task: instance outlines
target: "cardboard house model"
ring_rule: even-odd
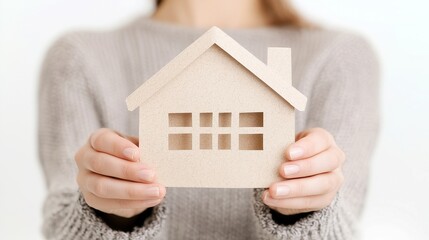
[[[268,48],[268,60],[266,65],[217,27],[213,27],[205,33],[154,75],[146,81],[126,99],[128,110],[132,111],[139,107],[139,130],[141,161],[156,169],[158,182],[168,187],[207,187],[230,188],[260,188],[267,187],[272,183],[280,180],[279,167],[285,160],[285,148],[294,141],[295,134],[294,109],[304,111],[307,98],[292,86],[291,75],[291,53],[289,48]]]

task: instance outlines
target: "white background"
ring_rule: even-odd
[[[383,70],[382,96],[383,110],[383,127],[378,147],[373,163],[370,192],[361,227],[362,239],[366,240],[391,239],[427,239],[429,235],[429,164],[428,160],[429,152],[428,142],[429,126],[429,34],[428,30],[429,16],[426,12],[429,7],[427,1],[367,0],[356,1],[344,0],[295,1],[301,11],[317,22],[332,26],[350,29],[366,35],[376,47],[382,60]],[[37,78],[43,56],[47,48],[58,36],[67,31],[78,29],[105,29],[118,26],[140,14],[149,12],[153,2],[142,0],[131,0],[125,1],[103,0],[35,0],[31,1],[17,0],[10,1],[0,0],[0,154],[0,231],[2,239],[40,239],[41,208],[45,192],[43,179],[37,158],[36,135],[36,116]]]

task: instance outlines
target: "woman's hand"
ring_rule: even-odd
[[[148,208],[156,205],[160,203],[164,197],[166,190],[162,185],[155,183],[155,172],[147,166],[139,162],[140,155],[138,146],[138,139],[133,137],[125,137],[109,129],[99,129],[91,135],[88,142],[76,153],[75,158],[78,168],[77,182],[87,204],[92,207],[105,213],[112,214],[122,217],[130,218],[141,213]]]
[[[319,210],[329,205],[333,200],[343,181],[343,176],[341,168],[346,156],[341,149],[337,146],[332,135],[325,130],[320,128],[313,128],[300,133],[296,137],[297,141],[289,146],[286,151],[286,157],[287,161],[280,166],[280,174],[287,180],[271,184],[269,189],[262,194],[263,202],[273,209],[284,215],[290,215]]]

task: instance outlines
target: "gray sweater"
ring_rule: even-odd
[[[42,69],[39,93],[39,143],[40,157],[47,183],[48,193],[43,210],[44,216],[43,233],[49,239],[257,239],[352,239],[362,211],[367,188],[370,156],[373,151],[378,129],[378,89],[379,81],[378,62],[370,45],[362,38],[352,34],[321,29],[295,29],[287,26],[263,28],[224,30],[257,57],[265,62],[267,47],[278,46],[291,47],[293,56],[293,85],[309,98],[307,110],[296,114],[297,132],[310,127],[322,127],[331,132],[347,157],[344,167],[345,183],[333,202],[322,210],[296,216],[283,216],[272,211],[260,201],[261,189],[218,189],[168,188],[166,198],[160,205],[153,208],[141,222],[128,232],[116,230],[105,223],[98,213],[86,204],[79,191],[75,179],[77,171],[73,155],[94,130],[103,127],[111,128],[125,134],[138,135],[138,112],[128,112],[124,100],[129,94],[207,30],[160,23],[143,17],[123,27],[111,31],[70,33],[58,40],[48,52]]]

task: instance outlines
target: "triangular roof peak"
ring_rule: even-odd
[[[212,26],[204,35],[206,35],[210,36],[213,42],[216,42],[217,39],[220,38],[227,36],[227,34],[220,29],[220,28],[216,26]]]
[[[145,82],[131,94],[127,97],[126,101],[128,110],[133,111],[144,102],[149,99],[152,95],[160,90],[184,69],[207,50],[215,44],[227,53],[256,76],[276,93],[295,108],[301,111],[305,110],[307,98],[291,85],[287,85],[278,74],[257,58],[238,43],[219,28],[215,26],[212,27],[200,37],[185,49],[160,70]]]

